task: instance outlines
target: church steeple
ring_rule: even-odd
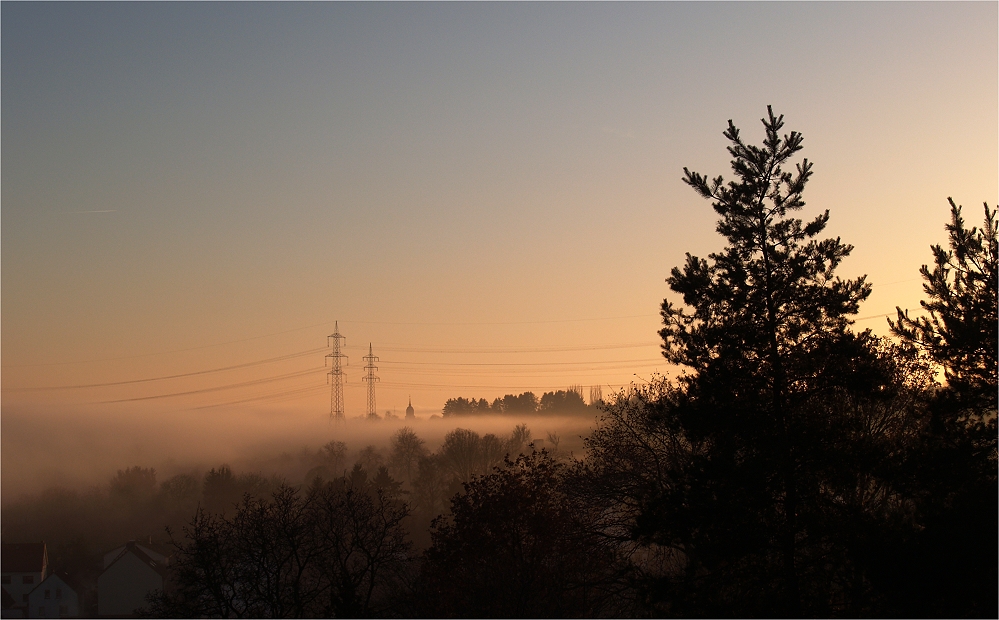
[[[415,419],[415,411],[412,405],[411,400],[411,396],[409,399],[409,404],[406,410],[406,419],[409,420]]]

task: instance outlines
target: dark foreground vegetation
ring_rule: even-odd
[[[606,400],[583,459],[536,448],[525,425],[502,437],[455,429],[435,454],[407,427],[397,433],[386,456],[372,447],[361,451],[348,469],[346,446],[333,441],[309,457],[300,484],[214,468],[202,477],[176,476],[156,487],[154,471],[137,468],[120,472],[108,489],[88,495],[54,491],[4,511],[4,534],[65,541],[54,547],[53,562],[70,563],[121,542],[110,534],[137,536],[168,523],[174,548],[170,588],[148,600],[147,615],[187,617],[553,617],[576,616],[703,617],[997,617],[997,570],[997,261],[996,212],[986,207],[983,228],[969,227],[952,201],[947,247],[933,247],[934,266],[923,266],[925,316],[916,319],[899,309],[890,340],[853,330],[851,319],[872,290],[865,278],[841,279],[835,272],[852,248],[837,239],[821,239],[828,211],[806,223],[794,218],[812,169],[807,159],[787,170],[802,141],[795,131],[781,136],[782,118],[767,113],[763,146],[747,145],[731,122],[726,132],[735,180],[728,183],[685,170],[685,181],[713,204],[726,247],[705,259],[690,256],[667,280],[683,304],[663,301],[663,353],[685,371],[676,379],[658,378]],[[455,416],[481,401],[456,399]]]

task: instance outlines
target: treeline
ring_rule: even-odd
[[[202,540],[211,532],[219,553],[250,553],[259,540],[239,537],[262,532],[249,527],[251,516],[261,528],[277,515],[278,505],[289,511],[301,501],[315,511],[320,504],[340,516],[349,508],[352,545],[371,540],[373,527],[383,534],[405,540],[405,549],[421,549],[430,544],[430,521],[447,511],[449,499],[474,477],[489,472],[507,456],[534,451],[530,430],[523,423],[504,436],[458,428],[448,432],[440,449],[431,451],[409,426],[398,430],[383,449],[372,445],[352,450],[342,441],[330,441],[318,449],[303,449],[296,455],[286,454],[274,461],[283,465],[282,475],[237,471],[224,464],[202,473],[180,473],[159,481],[156,469],[136,466],[120,470],[105,483],[82,491],[56,488],[5,505],[1,520],[5,542],[47,541],[51,567],[69,574],[81,588],[83,614],[96,615],[96,586],[104,553],[128,540],[139,540],[165,551],[183,549],[187,540]],[[346,599],[336,607],[287,607],[262,608],[247,599],[242,614],[271,616],[281,609],[324,616],[332,614],[369,615],[380,609],[378,601],[369,597],[361,606]],[[156,601],[155,614],[189,615],[191,602],[171,593],[171,598]],[[177,579],[182,578],[185,553],[177,553]],[[241,565],[239,558],[228,558],[230,568]],[[372,554],[371,549],[359,547],[357,553]],[[325,522],[328,527],[335,514],[327,513]],[[398,560],[398,549],[390,554],[392,561]],[[221,537],[234,547],[225,549]],[[350,566],[358,560],[351,555]]]
[[[432,520],[430,546],[420,551],[408,538],[407,525],[419,506],[403,500],[406,492],[349,474],[329,481],[318,477],[303,487],[282,486],[266,498],[247,497],[225,514],[199,510],[177,541],[172,567],[173,588],[152,596],[142,614],[151,617],[522,617],[631,615],[640,609],[631,580],[628,555],[617,539],[608,537],[595,526],[606,520],[600,507],[572,490],[578,467],[546,451],[527,450],[514,460],[506,458],[487,475],[472,475],[450,499],[450,511]],[[479,468],[492,457],[467,432],[460,432],[435,456],[444,466],[445,477],[453,481],[468,475],[468,466]]]
[[[581,387],[576,386],[567,390],[559,390],[552,392],[545,392],[540,399],[530,390],[519,395],[508,394],[501,398],[494,399],[491,404],[485,399],[467,399],[463,397],[447,399],[441,414],[445,417],[472,415],[503,414],[575,414],[596,411],[595,407],[587,405],[583,397]]]
[[[507,438],[459,428],[448,433],[439,451],[431,453],[412,429],[405,427],[393,435],[386,459],[372,449],[364,449],[351,469],[329,478],[322,475],[336,468],[345,445],[335,441],[322,448],[332,462],[310,472],[311,480],[302,486],[281,485],[267,496],[245,495],[242,501],[219,513],[200,508],[174,543],[173,588],[152,598],[144,614],[156,617],[358,617],[415,613],[422,606],[411,596],[420,574],[422,546],[431,542],[426,530],[443,527],[449,499],[508,460],[510,454],[535,454],[528,427],[519,424]]]

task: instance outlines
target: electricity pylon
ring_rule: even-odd
[[[376,415],[375,387],[374,383],[380,380],[374,375],[374,371],[378,368],[373,364],[380,359],[372,354],[372,350],[371,343],[369,343],[369,354],[363,357],[366,363],[364,369],[368,372],[362,379],[367,382],[367,415],[372,416]]]
[[[340,351],[341,341],[345,341],[345,337],[339,333],[336,321],[334,333],[328,336],[328,347],[332,345],[333,351],[324,357],[331,360],[331,369],[328,375],[331,385],[331,397],[330,420],[339,423],[345,421],[343,394],[343,367],[347,363],[340,360],[347,360],[347,356]]]

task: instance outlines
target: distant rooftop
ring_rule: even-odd
[[[150,556],[147,552],[154,553],[156,552],[145,548],[139,545],[134,541],[128,541],[124,547],[119,548],[120,552],[104,569],[105,574],[120,560],[127,554],[132,554],[154,571],[164,577],[166,576],[166,569],[169,561],[165,558],[157,559]]]

